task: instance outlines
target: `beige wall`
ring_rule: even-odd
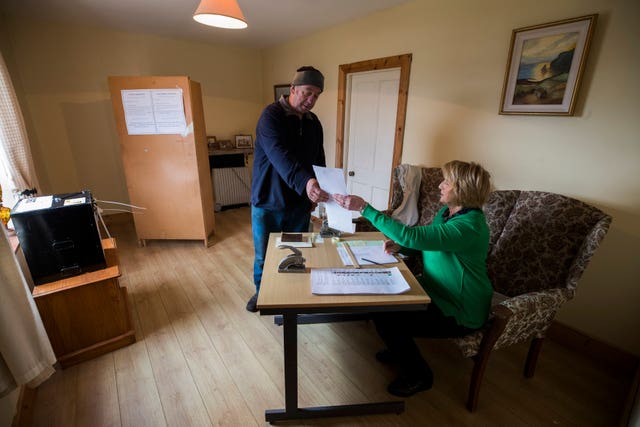
[[[413,53],[403,156],[403,162],[437,167],[450,159],[478,160],[491,171],[497,188],[543,190],[565,194],[596,205],[614,217],[613,225],[579,285],[577,297],[563,308],[558,317],[563,323],[640,356],[640,249],[640,73],[639,29],[640,3],[636,1],[586,0],[542,0],[535,2],[491,0],[460,0],[451,2],[419,0],[267,50],[264,59],[264,98],[270,98],[272,85],[289,81],[296,66],[311,64],[322,70],[326,77],[325,91],[315,108],[324,125],[327,156],[330,164],[335,155],[336,94],[339,64],[407,53]],[[600,14],[575,117],[499,116],[498,110],[512,29],[592,13]]]
[[[43,194],[91,189],[97,199],[128,202],[128,198],[107,82],[108,75],[185,75],[201,83],[207,133],[222,139],[232,139],[235,134],[254,134],[256,121],[262,107],[261,55],[257,50],[226,47],[95,28],[37,22],[7,20],[6,24],[10,47],[2,51],[9,57],[10,71],[18,89]]]

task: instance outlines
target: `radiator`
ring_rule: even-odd
[[[232,168],[216,168],[212,169],[212,177],[215,200],[215,211],[220,211],[223,206],[243,204],[248,204],[250,201],[251,178],[249,168],[245,167],[236,167]]]

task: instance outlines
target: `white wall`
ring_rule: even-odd
[[[264,98],[272,97],[272,85],[290,81],[293,71],[301,65],[315,65],[326,75],[325,90],[314,110],[323,122],[328,163],[335,157],[338,65],[405,53],[413,53],[404,144],[403,162],[428,166],[439,166],[452,159],[480,161],[492,174],[497,188],[539,190],[561,193],[595,205],[613,216],[613,225],[579,285],[577,297],[560,311],[558,319],[569,326],[640,356],[640,255],[640,81],[640,25],[640,2],[629,0],[541,0],[536,2],[491,0],[460,0],[452,1],[419,0],[267,50],[264,59]],[[574,117],[500,116],[498,112],[512,29],[593,13],[600,14]]]

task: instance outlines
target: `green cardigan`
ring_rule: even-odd
[[[430,225],[409,227],[385,215],[368,204],[362,213],[377,229],[404,248],[422,252],[424,268],[420,282],[435,304],[448,316],[453,316],[459,324],[471,328],[480,328],[485,322],[489,313],[493,289],[487,274],[486,263],[489,241],[489,230],[484,214],[481,210],[471,210],[463,214],[453,216],[445,223],[443,217],[446,207],[442,207]]]

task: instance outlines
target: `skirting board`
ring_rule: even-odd
[[[629,377],[633,376],[640,362],[640,357],[634,355],[630,353],[588,336],[583,333],[561,323],[557,322],[553,322],[547,333],[548,339],[552,340],[589,357],[597,363],[610,370],[614,374]]]

